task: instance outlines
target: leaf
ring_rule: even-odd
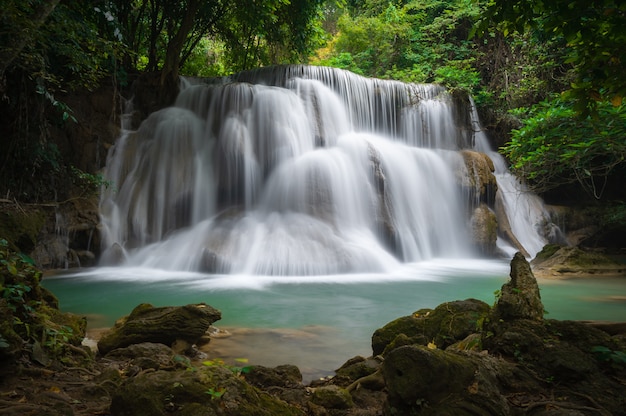
[[[432,341],[428,343],[427,346],[428,349],[437,349],[437,348],[436,344]]]
[[[623,101],[623,100],[622,96],[618,95],[614,95],[611,100],[611,104],[615,107],[617,107],[621,105]]]

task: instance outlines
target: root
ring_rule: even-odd
[[[345,388],[349,393],[361,387],[361,385],[365,386],[369,386],[368,389],[375,390],[380,390],[385,387],[385,383],[384,378],[380,370],[376,370],[375,372],[366,376],[360,378],[356,380]]]

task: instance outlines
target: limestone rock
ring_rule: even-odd
[[[488,255],[493,255],[496,251],[496,245],[498,225],[497,219],[495,214],[486,204],[482,203],[474,209],[470,222],[472,240],[474,244],[478,249],[481,254]]]
[[[119,321],[111,330],[104,334],[98,343],[98,348],[101,354],[105,354],[117,348],[126,347],[130,345],[145,342],[161,343],[170,346],[177,340],[183,340],[193,344],[201,338],[212,324],[221,318],[221,311],[205,304],[196,304],[177,307],[162,307],[156,308],[148,304],[141,304],[134,309],[129,316]]]
[[[543,320],[544,308],[542,303],[538,285],[532,271],[529,263],[521,253],[517,252],[514,256],[510,264],[511,265],[510,280],[503,285],[499,297],[493,310],[494,320],[511,320],[520,319]]]
[[[372,348],[374,355],[378,355],[400,346],[414,344],[426,345],[432,342],[439,348],[444,348],[458,341],[462,340],[472,333],[477,331],[478,323],[489,313],[490,307],[482,301],[474,299],[466,299],[468,300],[443,303],[433,310],[427,309],[422,309],[409,316],[399,318],[376,330],[372,337]]]
[[[462,150],[461,154],[463,158],[464,168],[457,172],[458,180],[463,188],[465,188],[472,199],[485,203],[490,206],[494,206],[497,187],[497,182],[493,173],[495,169],[492,160],[484,153],[468,150]]]
[[[626,265],[615,261],[601,253],[585,250],[578,247],[563,247],[553,244],[547,244],[536,256],[531,262],[535,274],[542,277],[569,277],[599,275],[622,275],[626,274]]]

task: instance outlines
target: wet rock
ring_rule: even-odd
[[[204,304],[187,305],[179,307],[164,307],[156,308],[148,304],[143,304],[136,307],[129,316],[120,320],[111,330],[104,334],[98,343],[98,348],[101,354],[105,354],[117,348],[126,347],[130,345],[145,342],[153,342],[160,343],[170,346],[177,340],[183,340],[193,344],[199,340],[213,323],[221,318],[221,312],[211,306]]]
[[[495,321],[500,320],[508,320],[523,319],[540,320],[543,318],[544,308],[542,303],[538,285],[529,264],[522,253],[518,252],[514,256],[510,264],[511,269],[510,276],[510,280],[502,286],[499,297],[493,310],[493,318]]]
[[[536,256],[531,263],[535,274],[542,277],[571,277],[597,275],[626,275],[626,265],[618,262],[601,253],[583,249],[578,247],[563,247],[554,244],[550,244],[545,246]]]
[[[484,153],[468,150],[462,150],[461,154],[463,158],[464,168],[457,172],[457,179],[462,187],[469,196],[472,201],[480,201],[490,206],[494,206],[496,193],[498,188],[496,179],[493,173],[495,169],[492,160]]]
[[[477,207],[475,208],[472,214],[470,222],[472,240],[474,244],[478,249],[481,254],[491,256],[495,254],[497,249],[496,245],[498,225],[497,219],[495,214],[486,204],[482,203]]]
[[[376,330],[372,337],[372,348],[374,355],[379,355],[399,346],[415,344],[426,345],[433,342],[438,348],[444,348],[458,341],[462,340],[472,333],[477,332],[479,324],[490,311],[490,307],[484,302],[474,299],[443,303],[433,310],[429,309],[422,309],[409,316],[399,318]]]

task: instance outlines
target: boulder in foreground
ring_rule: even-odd
[[[104,334],[98,343],[98,351],[104,355],[115,349],[145,342],[160,343],[170,346],[177,340],[182,340],[192,344],[197,343],[213,323],[221,319],[221,311],[202,303],[200,304],[192,304],[179,307],[154,307],[149,304],[141,304],[134,309],[129,316],[121,319],[111,330]]]

